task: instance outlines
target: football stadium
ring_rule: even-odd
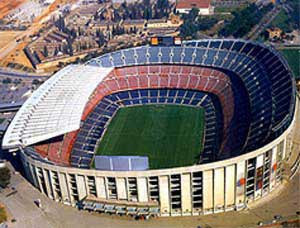
[[[273,48],[249,41],[229,39],[196,40],[179,42],[172,38],[153,38],[149,45],[120,50],[97,57],[82,65],[69,65],[56,73],[36,90],[17,113],[4,136],[2,147],[14,151],[19,150],[26,176],[33,185],[51,199],[86,210],[137,216],[183,216],[198,215],[243,209],[249,204],[264,197],[282,183],[283,163],[291,153],[291,138],[297,108],[295,82],[286,61]]]

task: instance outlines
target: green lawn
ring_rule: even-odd
[[[278,27],[285,32],[291,32],[291,24],[288,16],[284,10],[282,9],[280,12],[275,18],[272,22],[271,25],[271,27]]]
[[[118,111],[116,115],[112,120],[97,150],[97,155],[121,155],[144,156],[148,156],[149,160],[150,169],[166,168],[193,165],[199,160],[200,153],[202,149],[202,143],[204,128],[204,109],[192,107],[173,105],[145,105],[143,106],[138,106],[122,108]]]
[[[217,13],[231,13],[238,10],[241,10],[247,7],[247,5],[246,4],[242,5],[229,7],[215,7],[214,12]]]
[[[292,48],[286,49],[281,49],[280,51],[286,59],[290,67],[293,72],[296,79],[300,79],[300,46],[299,48],[295,48],[291,49]]]

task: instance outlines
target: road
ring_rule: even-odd
[[[33,74],[14,71],[9,70],[2,68],[0,68],[0,77],[3,76],[22,77],[20,78],[30,78],[34,79],[35,78],[47,78],[50,76],[43,75]]]
[[[4,57],[5,57],[12,51],[17,47],[18,43],[17,44],[16,40],[14,40],[12,41],[0,49],[0,60],[4,59]],[[15,39],[17,39],[21,38],[21,36],[19,36]]]
[[[246,39],[250,39],[255,40],[267,27],[275,18],[279,13],[281,9],[282,6],[281,5],[277,5],[261,19],[259,23],[253,27],[249,33],[243,38]]]
[[[22,40],[24,36],[24,38],[25,38],[32,34],[36,31],[38,31],[39,26],[42,26],[35,23],[25,31],[23,32],[13,40],[12,41],[8,43],[0,49],[0,61],[2,60],[17,47],[19,43],[15,40]]]
[[[24,103],[26,101],[22,101],[12,104],[1,104],[0,102],[0,113],[13,112],[17,112],[21,107]]]

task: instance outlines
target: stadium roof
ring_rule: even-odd
[[[5,148],[11,148],[19,146],[26,146],[49,139],[80,128],[80,122],[83,110],[90,96],[99,83],[113,68],[106,68],[83,65],[71,65],[55,74],[35,91],[29,99],[24,104],[16,115],[9,127],[4,137],[2,146]]]

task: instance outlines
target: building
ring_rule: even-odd
[[[158,28],[163,28],[168,27],[168,22],[167,18],[163,18],[161,19],[149,19],[147,22],[147,29]]]
[[[281,38],[282,32],[282,30],[278,28],[274,28],[270,29],[267,29],[268,35],[270,39]]]
[[[183,19],[182,21],[179,16],[172,14],[170,17],[170,19],[165,18],[159,19],[150,19],[148,20],[146,25],[147,29],[151,29],[168,28],[176,28],[181,27],[179,26],[183,23]]]
[[[213,8],[210,0],[178,0],[177,4],[176,5],[176,12],[180,14],[186,14],[190,12],[193,8],[195,8],[199,10],[199,15],[209,15],[213,14]]]
[[[162,18],[164,19],[152,19],[148,20],[146,26],[148,35],[153,36],[153,35],[162,36],[177,36],[179,33],[179,27],[182,25],[183,21],[179,18],[181,17],[172,14],[170,17],[170,19]]]
[[[158,28],[148,29],[147,32],[148,36],[178,36],[180,33],[179,29],[175,27],[166,27],[164,28]]]
[[[102,21],[95,21],[89,24],[88,30],[86,30],[92,34],[96,35],[98,30],[99,31],[100,31],[107,35],[108,34],[110,34],[112,32],[113,28],[116,28],[120,26],[120,22],[106,21],[100,20]]]
[[[135,31],[135,30],[140,32],[144,30],[146,22],[147,21],[143,19],[139,19],[137,20],[124,20],[122,24],[122,25],[124,28],[126,32]]]
[[[179,15],[171,14],[170,16],[170,20],[171,24],[176,25],[174,24],[178,24],[181,25],[183,22],[180,17]]]
[[[208,214],[242,209],[252,202],[262,199],[272,191],[282,184],[284,163],[291,155],[291,138],[298,110],[294,79],[287,65],[278,52],[269,47],[248,41],[213,39],[185,42],[180,46],[153,46],[149,45],[121,50],[105,54],[90,61],[84,65],[70,65],[55,74],[46,82],[26,101],[9,126],[4,136],[2,146],[7,149],[20,149],[20,154],[27,178],[34,186],[51,199],[73,206],[81,205],[83,209],[102,212],[132,215],[184,216]],[[204,108],[205,128],[203,148],[195,165],[141,171],[124,171],[96,170],[91,167],[97,145],[119,108],[146,104],[168,104],[185,105]]]

